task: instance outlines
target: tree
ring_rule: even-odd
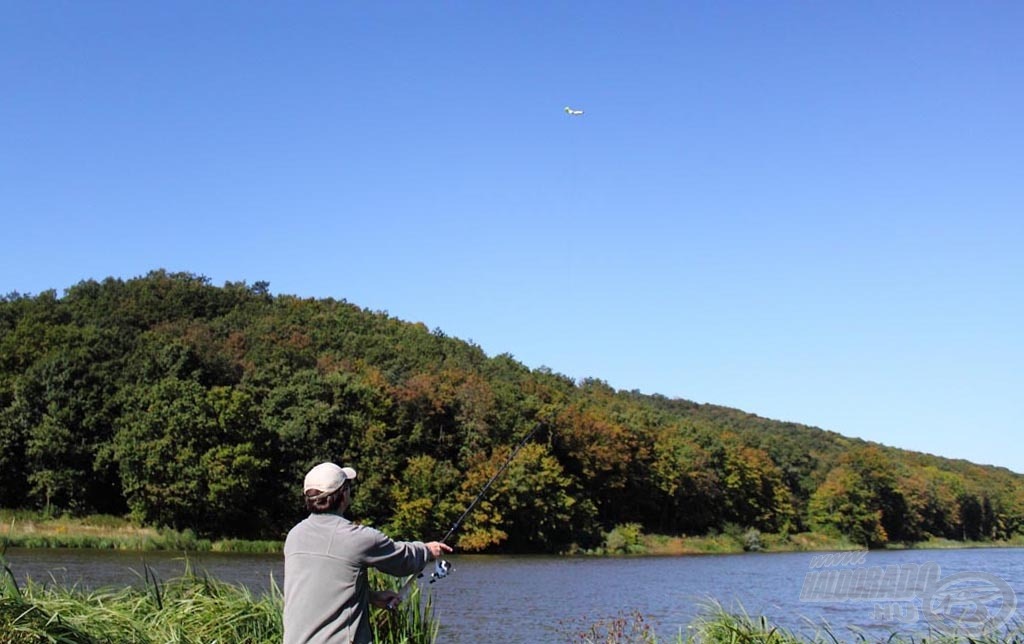
[[[262,524],[273,524],[261,501],[270,489],[268,477],[274,445],[272,438],[259,430],[255,405],[250,395],[243,390],[218,387],[207,390],[196,382],[168,379],[140,390],[131,398],[115,439],[115,455],[119,462],[123,488],[133,515],[144,523],[194,530],[198,534],[226,534],[236,536],[251,536],[260,532]]]
[[[523,447],[509,466],[467,518],[457,542],[460,548],[467,551],[477,551],[496,546],[515,551],[559,551],[574,542],[578,543],[596,539],[594,507],[585,501],[581,502],[571,494],[573,483],[544,444],[530,443]],[[468,506],[483,488],[487,480],[497,472],[508,456],[508,450],[498,450],[488,458],[480,460],[465,473],[458,499]]]
[[[74,512],[121,512],[124,508],[116,477],[99,456],[112,437],[114,420],[118,414],[117,375],[120,363],[117,353],[123,341],[108,331],[91,327],[61,326],[53,331],[63,336],[63,349],[53,350],[36,360],[21,376],[17,403],[9,412],[16,415],[9,420],[23,432],[21,437],[29,488],[29,496],[37,506],[56,511],[67,510]]]
[[[1024,530],[1024,477],[1005,470],[882,447],[793,423],[780,423],[726,407],[617,390],[595,377],[578,381],[544,367],[531,370],[506,353],[490,358],[475,344],[342,301],[270,295],[267,284],[229,283],[218,289],[202,276],[158,270],[139,278],[80,281],[58,299],[56,291],[0,297],[0,505],[58,511],[125,513],[127,506],[144,522],[193,528],[213,537],[246,533],[275,538],[301,510],[296,487],[307,469],[321,460],[341,461],[361,471],[353,512],[364,521],[411,531],[436,529],[460,503],[468,503],[502,457],[540,418],[546,428],[533,439],[545,449],[529,467],[517,461],[468,521],[464,541],[482,548],[547,549],[583,543],[615,525],[640,524],[646,530],[695,533],[741,523],[759,529],[786,531],[811,522],[864,542],[919,539],[934,533],[953,538],[1002,539]],[[424,482],[430,471],[439,479],[435,490]],[[547,487],[518,490],[516,480]],[[545,524],[549,517],[570,520],[564,525]]]
[[[685,436],[679,428],[672,427],[662,432],[655,444],[655,458],[651,467],[659,496],[658,500],[662,511],[659,518],[659,530],[701,534],[714,527],[721,527],[724,522],[724,494],[719,474],[708,451]]]
[[[789,531],[794,514],[790,498],[790,492],[784,483],[781,470],[763,450],[744,445],[729,434],[723,442],[725,448],[724,471],[722,485],[725,496],[726,520],[747,527],[768,531]]]
[[[811,496],[808,509],[809,519],[813,527],[846,536],[855,543],[869,547],[883,545],[889,540],[882,523],[882,511],[875,506],[876,500],[872,491],[859,473],[847,465],[839,465],[830,471],[825,481]]]
[[[588,492],[598,510],[600,520],[608,525],[627,521],[623,515],[628,515],[632,509],[629,503],[637,501],[628,494],[631,459],[636,449],[635,435],[617,423],[609,419],[597,409],[587,409],[578,404],[567,407],[558,418],[553,433],[553,445],[560,462],[564,464],[568,473],[577,479]]]
[[[395,512],[389,524],[388,533],[400,539],[440,539],[460,512],[454,494],[461,475],[451,463],[439,462],[427,454],[410,458],[399,480],[392,486],[391,493],[395,507]]]
[[[16,508],[23,507],[28,501],[28,471],[25,447],[30,428],[40,422],[41,416],[35,406],[28,403],[24,389],[27,385],[20,381],[14,389],[10,404],[0,410],[0,506]]]

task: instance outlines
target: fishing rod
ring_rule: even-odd
[[[445,543],[451,538],[478,503],[482,500],[487,491],[492,485],[510,465],[518,453],[539,429],[544,423],[539,420],[533,427],[519,442],[501,466],[489,479],[477,495],[453,524],[440,542]],[[430,577],[430,583],[443,579],[450,573],[452,566],[450,562],[442,558],[438,558],[435,563],[434,571]],[[413,575],[408,578],[399,591],[398,598],[390,604],[389,608],[393,609],[404,600],[411,590],[413,582],[423,576],[422,572],[417,575]]]
[[[454,522],[449,530],[446,534],[440,541],[445,544],[458,529],[461,524],[483,497],[487,491],[497,479],[507,468],[521,449],[537,431],[542,426],[543,422],[537,422],[531,430],[516,446],[509,456],[498,470],[494,473],[481,490],[473,501],[469,505],[458,519]]]

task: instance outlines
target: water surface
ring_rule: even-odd
[[[814,565],[817,553],[761,554],[610,558],[523,556],[508,557],[463,555],[451,558],[455,568],[449,577],[428,586],[441,624],[441,642],[564,642],[597,621],[639,611],[664,639],[674,637],[696,618],[709,598],[729,609],[767,616],[776,624],[808,634],[824,621],[841,639],[854,639],[854,628],[883,639],[893,632],[922,633],[929,627],[918,613],[922,601],[895,601],[882,597],[851,598],[850,593],[830,601],[807,601],[806,578],[824,569]],[[283,562],[280,555],[201,554],[143,553],[92,550],[10,549],[6,555],[17,577],[87,587],[141,585],[146,565],[164,579],[183,574],[186,565],[227,582],[241,584],[258,593],[283,582]],[[943,578],[959,573],[985,574],[1002,581],[1024,602],[1024,549],[965,549],[881,551],[867,553],[860,562],[839,568],[908,569],[930,563],[937,565]]]

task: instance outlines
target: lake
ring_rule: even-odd
[[[796,553],[604,558],[536,556],[452,556],[454,568],[449,577],[428,585],[441,625],[440,642],[565,642],[597,621],[629,614],[636,609],[666,640],[685,630],[708,599],[754,616],[763,614],[778,625],[810,635],[815,629],[807,625],[828,622],[833,633],[845,640],[854,639],[855,628],[874,637],[887,637],[891,632],[924,633],[930,624],[949,629],[951,616],[959,616],[982,615],[988,624],[1018,617],[1017,599],[1024,599],[1024,548],[872,551],[825,560],[824,553]],[[148,564],[163,580],[183,573],[186,560],[179,554],[88,550],[10,549],[6,555],[17,577],[92,588],[142,583],[143,567]],[[281,556],[199,553],[187,557],[192,568],[222,580],[247,586],[255,592],[265,592],[273,579],[280,585],[284,576]]]

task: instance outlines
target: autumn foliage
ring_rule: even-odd
[[[129,514],[141,524],[185,529],[213,537],[279,538],[299,516],[298,483],[311,464],[327,459],[351,464],[361,472],[353,515],[407,538],[437,538],[444,534],[525,434],[541,422],[540,430],[465,522],[456,537],[462,550],[561,551],[595,546],[616,526],[666,534],[697,534],[741,528],[784,535],[814,529],[872,546],[938,537],[973,540],[1004,539],[1024,531],[1024,478],[1011,472],[867,443],[815,428],[769,420],[736,410],[614,389],[595,377],[576,381],[545,368],[529,369],[509,355],[488,356],[475,344],[343,301],[271,295],[267,283],[212,285],[201,276],[157,271],[133,280],[83,281],[64,292],[0,298],[0,506],[53,512]]]

